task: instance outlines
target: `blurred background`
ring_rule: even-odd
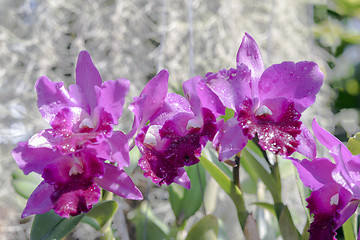
[[[182,82],[195,75],[204,75],[208,72],[215,72],[223,68],[235,67],[236,54],[244,33],[248,32],[257,42],[262,52],[265,66],[284,61],[299,61],[308,60],[317,62],[325,74],[325,82],[315,104],[303,114],[303,120],[309,128],[314,115],[321,125],[345,141],[359,131],[360,87],[360,2],[356,0],[268,0],[264,1],[256,0],[181,0],[122,0],[74,1],[18,0],[0,0],[0,199],[0,239],[28,239],[32,218],[20,220],[20,215],[26,202],[12,187],[12,173],[17,167],[11,155],[11,151],[18,141],[26,141],[34,134],[48,126],[37,110],[34,84],[42,74],[54,81],[64,81],[66,86],[75,81],[74,74],[77,56],[81,50],[88,50],[103,79],[128,78],[131,82],[131,87],[119,128],[128,131],[132,123],[132,117],[127,108],[133,97],[139,94],[147,82],[163,67],[170,71],[170,91],[180,92]],[[224,239],[242,239],[242,233],[230,200],[217,186],[214,181],[208,181],[205,202],[212,213],[223,220]],[[168,226],[173,220],[166,187],[158,188],[142,177],[141,171],[135,169],[132,177],[150,203],[148,207],[161,222]],[[116,216],[114,226],[120,239],[134,239],[139,221],[134,220],[141,211],[133,212],[140,203],[128,201],[119,198],[120,208]],[[287,167],[287,174],[282,175],[284,182],[283,193],[297,226],[302,229],[305,222],[303,210],[297,192],[292,189],[295,180],[292,168]],[[96,233],[92,233],[85,224],[81,224],[68,239],[96,239]],[[276,235],[266,219],[267,212],[256,212],[265,219],[260,225],[262,239],[275,239]],[[200,210],[187,224],[186,230],[203,215]],[[260,196],[249,193],[249,198],[256,199]],[[152,239],[143,234],[144,238],[136,239]]]

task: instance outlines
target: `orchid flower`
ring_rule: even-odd
[[[211,141],[214,137],[221,123],[216,121],[215,117],[209,109],[202,107],[201,103],[196,93],[193,89],[199,79],[195,78],[184,83],[184,91],[188,99],[174,93],[167,92],[169,74],[166,70],[162,70],[146,85],[139,97],[134,98],[134,102],[129,106],[135,115],[132,133],[136,132],[135,143],[138,147],[142,155],[139,161],[139,166],[145,171],[144,176],[151,178],[153,182],[160,186],[164,183],[168,185],[174,182],[188,189],[190,188],[190,181],[183,167],[193,165],[199,162],[202,148],[205,146],[207,141]]]
[[[12,153],[19,167],[26,174],[33,172],[41,174],[44,180],[35,190],[30,197],[22,216],[23,217],[33,214],[40,214],[52,209],[62,217],[68,217],[89,211],[94,203],[98,202],[100,195],[100,186],[121,196],[132,199],[142,199],[142,195],[123,170],[123,166],[129,166],[128,139],[125,134],[119,131],[113,131],[112,126],[117,123],[118,119],[121,115],[125,97],[129,87],[129,81],[125,79],[103,82],[87,51],[82,51],[79,56],[76,68],[76,84],[70,86],[68,92],[65,88],[63,82],[53,82],[43,75],[36,83],[35,87],[38,95],[38,107],[41,114],[52,128],[44,130],[36,134],[26,142],[20,142]],[[111,164],[103,162],[108,159]]]
[[[343,143],[331,134],[319,126],[314,118],[312,126],[315,136],[321,144],[325,146],[333,157],[335,161],[325,158],[315,158],[310,160],[306,159],[302,160],[292,159],[293,163],[297,168],[299,175],[305,186],[309,187],[313,191],[307,200],[310,213],[314,215],[314,220],[310,226],[310,240],[321,239],[336,239],[336,230],[344,224],[353,214],[356,210],[360,201],[360,155],[353,155]]]
[[[248,141],[257,135],[260,146],[264,149],[280,155],[289,156],[296,150],[309,157],[316,155],[313,138],[309,131],[299,120],[302,112],[314,103],[317,94],[323,82],[323,74],[315,63],[306,61],[297,63],[291,62],[284,62],[280,64],[274,64],[265,70],[259,48],[253,38],[246,33],[239,48],[236,59],[237,64],[236,69],[224,69],[216,73],[207,73],[202,81],[204,86],[200,98],[209,98],[209,88],[218,98],[211,96],[212,100],[216,106],[216,111],[220,114],[224,113],[225,107],[234,110],[235,116],[226,122],[214,141],[214,145],[219,151],[219,159],[224,160],[233,156],[243,149]]]

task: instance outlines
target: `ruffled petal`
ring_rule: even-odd
[[[248,141],[248,137],[243,134],[242,128],[236,120],[236,119],[232,118],[225,122],[223,127],[216,136],[214,140],[213,146],[216,148],[219,153],[219,160],[222,161],[229,159],[233,156],[241,151],[246,145]]]
[[[44,119],[51,125],[51,124],[58,113],[61,109],[70,107],[75,105],[68,92],[65,88],[63,82],[53,82],[45,76],[40,77],[35,84],[35,88],[37,93],[38,98],[37,103],[39,110]]]
[[[246,32],[243,38],[236,57],[237,66],[244,64],[250,68],[252,77],[259,78],[263,72],[264,71],[264,67],[262,58],[259,47],[258,46],[254,39],[247,33]]]
[[[122,114],[123,106],[125,101],[125,97],[128,93],[130,84],[129,80],[125,79],[119,79],[115,81],[108,80],[110,81],[106,81],[101,85],[101,89],[97,89],[100,91],[100,96],[98,105],[100,108],[104,108],[105,111],[111,114],[113,120],[112,124],[117,124],[119,118]]]
[[[37,147],[29,146],[27,142],[19,142],[17,147],[11,152],[13,156],[20,169],[25,173],[23,174],[28,174],[31,172],[35,172],[41,175],[45,166],[53,161],[60,156],[61,156],[59,152],[53,150],[53,149],[45,147]]]
[[[50,198],[53,193],[54,193],[55,189],[53,185],[48,184],[43,181],[42,181],[30,196],[27,202],[27,204],[21,216],[23,218],[24,218],[33,214],[42,214],[47,212],[53,208],[53,204]]]
[[[283,97],[294,102],[297,111],[302,112],[307,108],[314,103],[317,92],[318,93],[323,82],[324,75],[319,68],[314,62],[300,62],[296,63],[290,62],[284,62],[282,63],[273,65],[265,70],[260,79],[259,84],[259,92],[260,100],[281,97]]]
[[[97,184],[93,183],[89,187],[85,188],[72,189],[64,192],[62,188],[60,191],[56,191],[51,197],[54,204],[54,211],[59,215],[64,218],[68,218],[71,216],[75,216],[80,214],[83,212],[88,212],[92,208],[93,204],[95,204],[99,201],[101,194],[101,190]]]
[[[83,98],[87,104],[87,109],[90,114],[98,103],[98,95],[95,90],[95,86],[101,87],[102,81],[101,76],[92,61],[89,53],[85,51],[81,51],[78,57],[76,68],[76,84],[80,87]]]
[[[109,164],[105,164],[105,172],[103,176],[98,178],[95,178],[94,181],[107,191],[110,191],[117,195],[127,199],[140,200],[144,199],[141,193],[137,187],[134,184],[131,179],[126,173],[126,172],[117,168],[116,167]]]
[[[308,207],[311,214],[314,214],[314,221],[310,225],[309,231],[310,235],[309,240],[330,239],[336,240],[336,226],[335,215],[337,211],[339,198],[338,192],[339,188],[337,184],[329,184],[321,188],[316,191],[312,192],[310,197],[306,199],[308,203]]]

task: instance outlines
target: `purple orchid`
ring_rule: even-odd
[[[167,93],[168,81],[169,74],[165,69],[158,73],[145,87],[139,97],[134,98],[134,102],[130,107],[135,116],[132,135],[137,131],[135,142],[143,156],[139,159],[139,166],[145,171],[144,176],[151,178],[153,182],[160,186],[164,183],[168,185],[174,182],[188,189],[190,188],[190,181],[183,167],[193,165],[199,162],[202,148],[205,146],[207,141],[211,141],[214,137],[221,123],[216,121],[215,117],[209,109],[202,107],[200,100],[197,95],[196,90],[197,83],[200,79],[197,78],[191,79],[184,83],[184,92],[188,99],[174,93]]]
[[[336,239],[336,230],[344,224],[349,217],[351,217],[356,210],[360,201],[360,155],[353,155],[344,144],[331,134],[319,126],[314,118],[312,126],[315,135],[319,142],[328,148],[335,161],[334,162],[326,158],[315,158],[311,161],[307,159],[302,160],[292,159],[293,163],[297,168],[299,175],[305,186],[310,187],[313,191],[307,200],[310,213],[314,215],[314,220],[310,226],[310,240],[325,239]]]
[[[200,94],[201,99],[205,98],[210,89],[217,97],[211,97],[213,104],[218,104],[215,110],[220,114],[224,113],[224,107],[235,110],[235,117],[226,122],[214,141],[214,145],[219,151],[219,159],[224,160],[231,157],[243,149],[248,141],[257,135],[260,146],[264,149],[280,155],[289,156],[296,150],[309,157],[315,156],[314,141],[309,131],[299,120],[302,112],[312,104],[323,82],[323,74],[314,62],[285,62],[273,65],[265,70],[260,52],[256,43],[250,35],[246,33],[239,48],[236,59],[237,63],[236,69],[224,69],[216,73],[207,73],[202,82],[208,86]]]
[[[99,200],[100,194],[99,186],[123,197],[133,199],[142,199],[142,195],[122,168],[129,165],[128,140],[127,136],[119,131],[113,131],[113,125],[117,124],[118,119],[121,115],[124,102],[129,86],[129,81],[125,79],[103,82],[87,51],[82,51],[79,56],[76,68],[76,84],[70,86],[68,92],[65,88],[63,82],[52,82],[45,76],[41,77],[36,83],[35,87],[38,95],[38,107],[44,119],[49,123],[52,128],[44,130],[36,134],[26,142],[20,142],[12,153],[19,167],[26,174],[33,172],[41,174],[44,180],[31,195],[22,216],[23,217],[33,214],[41,214],[53,208],[57,214],[63,217],[73,216],[90,210],[93,204]],[[103,162],[108,159],[111,164]]]

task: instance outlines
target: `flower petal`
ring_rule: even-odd
[[[260,100],[281,97],[291,100],[295,103],[295,107],[299,112],[303,112],[307,108],[314,103],[317,92],[318,93],[323,82],[324,75],[315,62],[300,62],[296,63],[290,62],[284,62],[282,63],[273,65],[265,70],[260,79],[259,84],[259,92]]]
[[[317,153],[315,140],[311,133],[306,127],[304,124],[303,125],[302,123],[300,128],[301,132],[296,138],[296,140],[300,143],[298,147],[297,148],[297,152],[298,152],[306,157],[310,159],[315,159],[316,157],[316,153]]]
[[[132,129],[128,135],[129,137],[133,136],[138,128],[142,128],[145,124],[160,108],[164,104],[164,100],[167,94],[168,82],[169,75],[168,71],[164,69],[157,74],[154,78],[149,81],[141,93],[139,97],[135,97],[133,103],[128,107],[134,114],[134,121]]]
[[[35,84],[35,88],[37,93],[38,98],[37,103],[39,110],[44,119],[50,124],[51,124],[58,112],[65,107],[69,107],[74,106],[74,104],[68,92],[65,88],[63,82],[53,82],[45,76],[40,77]]]
[[[136,200],[141,200],[144,198],[139,190],[134,184],[131,179],[126,173],[125,171],[121,170],[120,170],[116,167],[109,164],[105,164],[105,172],[103,176],[98,178],[98,177],[94,179],[94,181],[106,190],[113,192],[115,194],[124,198]]]
[[[50,198],[50,196],[54,193],[55,189],[53,185],[48,184],[43,181],[42,181],[30,196],[27,202],[27,204],[21,216],[23,218],[24,218],[33,214],[40,214],[45,213],[52,209],[53,208],[53,204]]]
[[[75,216],[80,214],[83,212],[88,212],[92,208],[93,204],[95,204],[99,201],[101,194],[101,190],[97,184],[93,183],[89,187],[85,188],[86,187],[75,189],[76,190],[71,189],[68,191],[63,191],[64,189],[55,192],[51,197],[54,204],[54,211],[59,215],[64,218],[68,218],[71,216]]]
[[[297,169],[299,174],[300,178],[306,187],[310,187],[313,190],[317,190],[327,184],[337,184],[332,178],[332,172],[336,166],[329,159],[323,158],[317,158],[311,161],[305,159],[301,161],[293,158],[289,158]]]
[[[106,81],[101,85],[101,89],[99,89],[100,93],[99,104],[98,102],[99,107],[103,107],[105,111],[111,114],[113,119],[113,124],[117,124],[117,122],[122,113],[123,106],[125,101],[125,97],[128,93],[130,84],[129,80],[125,79],[119,79],[115,81],[108,80],[110,81]]]
[[[236,59],[237,65],[238,66],[242,63],[249,67],[251,71],[251,76],[259,79],[264,70],[264,67],[260,50],[254,39],[247,33],[245,33],[245,35],[242,40],[242,42],[239,48]]]
[[[338,206],[336,201],[339,188],[337,185],[329,184],[317,190],[312,192],[310,197],[306,199],[308,203],[308,207],[311,214],[314,214],[314,221],[311,223],[309,232],[310,232],[309,240],[330,239],[336,240],[335,235],[336,237],[336,225],[335,216]]]
[[[87,104],[87,111],[88,109],[90,114],[97,105],[98,103],[98,95],[95,91],[95,86],[101,87],[102,81],[101,76],[92,61],[89,53],[85,51],[81,51],[78,57],[76,68],[76,83],[81,89],[81,93],[83,94],[83,98]]]
[[[41,175],[45,166],[53,161],[58,157],[62,155],[57,151],[53,151],[53,149],[44,147],[38,147],[29,146],[27,142],[19,142],[17,147],[11,152],[13,156],[20,169],[23,170],[24,174],[28,174],[31,172],[35,172]]]
[[[206,84],[218,97],[222,103],[225,107],[230,108],[236,111],[238,107],[242,102],[246,98],[252,98],[255,93],[256,95],[257,88],[255,83],[254,85],[254,79],[250,77],[250,72],[247,66],[242,64],[235,69],[230,69],[228,70],[224,69],[216,73],[209,73],[205,76],[204,80]]]
[[[352,156],[352,154],[342,142],[330,133],[324,129],[317,123],[315,117],[312,124],[312,128],[316,138],[318,141],[330,150],[334,148],[335,146],[340,145],[341,145],[342,154],[343,160],[347,162]]]
[[[216,136],[214,140],[214,147],[218,150],[219,154],[219,160],[222,161],[226,160],[230,158],[242,150],[246,145],[248,141],[248,137],[244,136],[242,128],[236,120],[236,119],[232,118],[227,121],[219,132]]]
[[[179,168],[179,174],[178,176],[174,178],[174,183],[175,183],[187,189],[190,189],[191,187],[191,183],[190,179],[187,174],[185,170],[181,168]]]

